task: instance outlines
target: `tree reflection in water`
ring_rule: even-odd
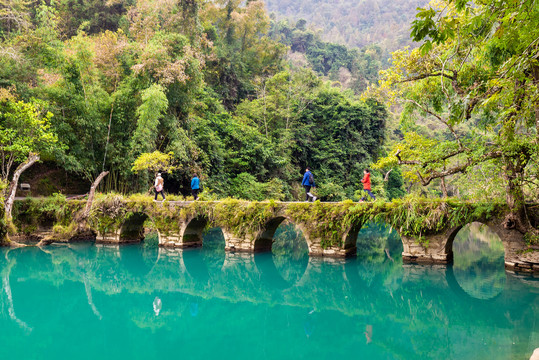
[[[392,261],[400,260],[403,249],[402,242],[397,232],[388,225],[383,223],[368,222],[364,224],[358,234],[357,243],[357,254],[360,259],[365,260],[385,261],[386,258]]]
[[[312,257],[299,281],[291,284],[271,278],[273,261],[279,255],[261,254],[271,261],[261,263],[254,254],[227,253],[212,264],[206,263],[205,248],[190,250],[155,248],[151,251],[142,244],[133,247],[51,246],[45,250],[30,248],[13,250],[0,266],[3,283],[0,298],[0,358],[28,358],[27,348],[47,348],[46,358],[64,358],[64,353],[79,354],[82,340],[90,359],[101,355],[104,341],[110,341],[110,349],[120,349],[108,358],[122,358],[125,350],[132,359],[179,357],[193,358],[252,359],[254,349],[263,341],[266,359],[282,359],[292,352],[310,359],[345,358],[354,353],[366,359],[504,359],[528,357],[536,346],[539,284],[533,279],[507,274],[507,283],[501,294],[492,300],[471,299],[452,279],[452,268],[444,266],[403,265],[390,250],[392,261],[383,250],[372,256],[373,261],[331,259]],[[242,354],[222,352],[236,340],[239,333],[246,344],[255,344]],[[34,329],[30,334],[24,334],[24,329],[16,319],[22,319]],[[153,263],[149,271],[132,271]],[[288,262],[299,268],[298,262],[289,258]],[[4,260],[5,250],[0,248],[0,259]],[[18,317],[11,317],[14,308]],[[64,341],[57,341],[60,332]]]
[[[272,246],[273,262],[281,277],[290,284],[293,284],[300,280],[304,273],[308,262],[308,248],[307,243],[303,234],[295,225],[285,220],[278,227],[274,235],[274,242]]]
[[[486,225],[475,222],[464,226],[458,233],[453,243],[454,261],[453,267],[456,280],[465,292],[474,298],[483,299],[490,299],[495,297],[502,292],[506,281],[506,275],[504,267],[504,250],[502,242],[498,235]]]

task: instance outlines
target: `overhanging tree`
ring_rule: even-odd
[[[42,114],[37,104],[17,101],[5,91],[0,94],[0,155],[2,162],[0,182],[10,185],[3,190],[5,217],[9,222],[11,218],[11,212],[19,179],[22,173],[40,159],[40,154],[50,154],[60,148],[56,134],[51,131],[50,124],[51,113]],[[17,168],[12,172],[13,166],[18,164]],[[11,182],[9,179],[11,174]]]
[[[537,191],[537,167],[539,147],[539,108],[538,104],[539,62],[539,8],[535,1],[488,0],[472,2],[461,0],[446,0],[428,9],[421,9],[412,27],[412,38],[423,43],[422,47],[409,51],[399,51],[393,54],[393,66],[383,74],[381,92],[393,99],[404,103],[403,119],[411,132],[396,146],[391,156],[382,160],[379,165],[405,164],[409,177],[414,177],[424,185],[428,185],[431,181],[467,171],[488,161],[495,161],[506,183],[506,201],[512,212],[506,219],[505,226],[525,233],[535,232],[527,218],[525,204],[526,190]],[[421,135],[420,120],[431,118],[441,128],[436,139]]]

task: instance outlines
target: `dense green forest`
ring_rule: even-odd
[[[194,172],[200,174],[206,197],[234,197],[257,200],[268,198],[292,200],[301,198],[300,180],[306,166],[312,167],[318,186],[318,195],[327,200],[356,199],[364,169],[375,161],[384,143],[388,114],[383,104],[371,99],[359,100],[349,88],[358,93],[375,80],[380,66],[379,52],[376,48],[356,50],[324,42],[301,22],[292,26],[284,22],[272,23],[261,1],[131,0],[55,1],[1,0],[0,5],[0,115],[2,123],[2,179],[6,185],[17,165],[24,164],[30,154],[38,154],[47,166],[27,175],[38,176],[52,167],[59,167],[72,177],[79,177],[89,183],[104,170],[110,171],[101,190],[125,192],[146,191],[154,174],[149,171],[133,172],[133,163],[144,154],[168,154],[175,170],[165,174],[167,191],[188,194],[190,178]],[[381,181],[382,174],[375,174],[375,187],[380,197],[389,198],[402,195],[402,181],[399,171],[393,171],[390,181]],[[307,58],[308,64],[295,64],[287,54],[290,50]],[[45,180],[49,192],[58,191],[58,181]]]

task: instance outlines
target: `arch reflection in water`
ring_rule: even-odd
[[[212,273],[220,272],[225,260],[225,240],[221,228],[212,228],[204,232],[196,230],[200,235],[202,244],[202,248],[185,249],[180,252],[182,252],[183,260],[187,273],[191,276],[197,279],[207,281],[210,277]]]
[[[482,299],[490,299],[495,297],[503,291],[506,280],[506,274],[504,266],[504,249],[502,241],[496,233],[487,226],[480,223],[474,222],[463,227],[457,234],[454,240],[453,245],[454,260],[453,269],[454,275],[461,288],[473,298]]]
[[[309,261],[309,249],[303,233],[293,224],[284,218],[278,219],[278,226],[273,228],[271,236],[272,240],[271,248],[271,252],[259,253],[254,257],[257,268],[261,275],[261,279],[272,287],[279,289],[286,289],[295,284],[302,278]]]
[[[147,275],[155,265],[159,257],[158,248],[158,244],[159,242],[157,233],[151,232],[143,238],[142,244],[124,245],[118,247],[118,251],[120,256],[120,261],[125,269],[131,273],[132,275],[142,277]]]

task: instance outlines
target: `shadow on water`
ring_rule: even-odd
[[[496,297],[503,291],[506,281],[506,274],[504,266],[504,249],[503,244],[498,235],[487,226],[476,222],[467,225],[458,232],[453,244],[454,259],[453,270],[454,276],[457,282],[464,292],[473,298],[482,299],[491,299]]]

